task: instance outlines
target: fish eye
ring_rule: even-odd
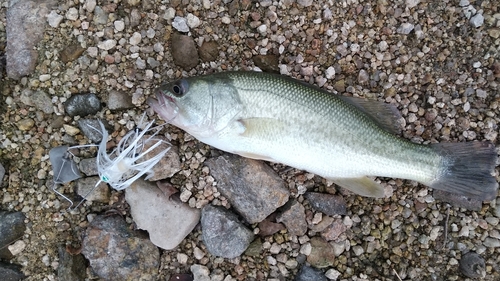
[[[177,96],[182,96],[182,88],[178,85],[173,85],[172,88],[172,92]]]
[[[177,97],[181,97],[186,94],[186,93],[188,89],[188,82],[184,79],[182,79],[175,82],[171,85],[171,89],[170,89],[172,94]]]

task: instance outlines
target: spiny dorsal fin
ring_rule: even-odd
[[[401,132],[401,126],[399,122],[401,115],[398,109],[394,105],[374,100],[368,100],[360,98],[343,96],[338,96],[343,100],[353,105],[360,110],[369,116],[382,128],[392,133],[399,135]]]

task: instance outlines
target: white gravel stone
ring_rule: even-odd
[[[414,25],[410,23],[403,23],[397,30],[398,33],[403,34],[408,34],[414,29]]]
[[[153,46],[153,50],[158,53],[161,52],[165,51],[164,50],[164,48],[162,44],[160,43],[155,43]]]
[[[334,255],[338,257],[339,256],[346,250],[346,242],[345,244],[342,240],[341,242],[335,242],[331,243],[331,244],[333,248]]]
[[[325,273],[325,277],[326,277],[331,280],[338,280],[338,279],[341,275],[341,274],[338,270],[334,269],[330,269]]]
[[[199,247],[195,247],[193,251],[193,254],[194,256],[197,260],[201,260],[205,255],[205,254]]]
[[[166,20],[170,20],[174,19],[175,15],[176,12],[174,8],[171,7],[166,10],[164,15],[163,16],[164,19]]]
[[[302,6],[304,7],[308,7],[312,5],[313,1],[314,0],[297,0],[297,3]]]
[[[380,51],[384,52],[385,51],[387,50],[388,46],[387,42],[386,41],[383,41],[379,42],[378,46]]]
[[[500,240],[495,238],[488,237],[484,239],[483,245],[489,248],[499,248],[500,246]]]
[[[177,31],[182,32],[189,32],[189,27],[188,27],[186,19],[182,17],[176,16],[174,19],[173,23],[172,21],[172,27],[176,29]]]
[[[97,47],[100,49],[106,50],[106,51],[111,49],[115,47],[117,45],[117,41],[113,39],[107,39],[109,40],[102,41],[98,43]]]
[[[210,277],[209,276],[210,272],[208,268],[208,267],[202,265],[196,264],[195,264],[191,266],[190,269],[193,275],[193,280],[202,281],[210,281]]]
[[[201,23],[200,19],[196,16],[191,13],[190,13],[186,16],[187,22],[187,26],[188,24],[189,28],[194,28],[198,27]]]
[[[63,16],[58,14],[56,11],[52,10],[48,16],[47,14],[47,20],[50,26],[56,28],[57,28],[61,22],[64,18]]]
[[[151,39],[155,37],[156,33],[154,29],[153,28],[149,28],[146,33],[146,36]]]
[[[188,260],[188,256],[186,254],[182,253],[178,253],[177,256],[177,261],[181,264],[186,264]]]
[[[79,14],[77,9],[73,7],[71,8],[67,11],[66,15],[65,15],[68,20],[73,20],[73,21],[78,19]]]
[[[482,26],[484,22],[484,16],[481,14],[475,14],[470,20],[471,25],[476,28]]]
[[[477,97],[482,98],[486,98],[488,95],[489,94],[485,91],[481,89],[477,89],[476,92]]]
[[[134,32],[132,36],[130,37],[129,42],[132,45],[136,45],[140,43],[142,39],[142,37],[140,33],[138,32]]]
[[[89,55],[90,56],[95,58],[96,56],[97,58],[98,52],[98,48],[96,47],[89,47],[88,49],[87,47],[87,52]]]
[[[364,251],[363,247],[362,247],[358,245],[357,245],[352,248],[352,249],[355,255],[358,256],[362,255],[364,252]]]
[[[325,75],[327,79],[331,79],[335,77],[336,71],[335,73],[335,68],[331,66],[327,68],[325,72]]]
[[[125,25],[124,21],[120,20],[116,20],[115,22],[114,20],[114,28],[118,31],[123,31],[125,27]]]
[[[8,249],[13,256],[15,256],[19,254],[25,249],[26,245],[26,243],[22,240],[18,240],[13,244],[8,246]]]
[[[420,0],[406,0],[406,4],[407,8],[411,9],[412,8],[416,6],[420,3]]]
[[[307,256],[310,255],[311,251],[312,251],[312,247],[310,243],[305,243],[307,244],[302,245],[300,249],[300,253]]]
[[[89,12],[93,12],[96,6],[97,2],[96,0],[86,0],[85,2],[85,6],[84,6],[87,11]]]
[[[42,82],[48,81],[51,77],[51,75],[49,74],[43,74],[39,76],[39,80]]]
[[[469,0],[460,0],[459,5],[459,6],[464,7],[470,5],[470,4]]]
[[[257,29],[258,32],[262,34],[266,32],[267,30],[267,26],[265,24],[261,24],[263,25],[260,25]]]
[[[210,9],[211,5],[211,4],[210,0],[202,0],[202,4],[205,9]]]

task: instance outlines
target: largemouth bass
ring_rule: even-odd
[[[481,200],[492,200],[497,196],[498,184],[493,174],[497,157],[495,146],[489,142],[445,143],[423,145],[410,142],[393,134],[398,115],[394,107],[380,102],[336,95],[311,85],[284,76],[258,72],[227,72],[183,79],[158,87],[155,99],[149,98],[148,103],[161,118],[189,133],[200,141],[219,149],[246,157],[281,163],[319,175],[358,194],[373,197],[384,197],[384,188],[366,176],[378,176],[413,180],[434,188]]]

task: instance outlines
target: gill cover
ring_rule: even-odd
[[[181,79],[163,86],[159,90],[160,95],[164,95],[163,99],[166,103],[170,103],[170,107],[175,103],[175,116],[170,122],[174,125],[188,132],[196,137],[208,137],[221,131],[234,121],[242,110],[242,105],[235,87],[233,86],[230,78],[220,77],[212,77],[208,80],[206,76]],[[163,115],[157,109],[153,107],[162,117]]]

